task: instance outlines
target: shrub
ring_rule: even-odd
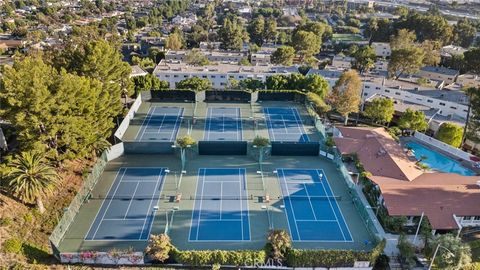
[[[271,230],[268,235],[267,237],[270,254],[268,254],[268,256],[274,259],[282,259],[284,258],[291,247],[291,239],[289,234],[284,230]]]
[[[306,94],[307,101],[310,102],[317,113],[317,114],[322,115],[326,113],[331,110],[331,107],[327,104],[325,102],[320,96],[315,93],[310,92]]]
[[[233,265],[237,266],[246,265],[254,265],[257,263],[264,263],[266,258],[265,251],[241,250],[236,251],[213,250],[189,251],[181,251],[175,250],[173,253],[175,260],[179,263],[195,266],[201,266],[217,264],[226,265]]]
[[[376,260],[374,265],[374,269],[388,269],[389,263],[389,257],[387,255],[383,254],[379,255],[381,256],[378,256],[377,260]]]
[[[404,216],[387,216],[385,219],[385,225],[389,231],[396,232],[398,233],[401,232],[403,228],[407,221],[407,218]]]
[[[189,135],[185,135],[185,136],[179,138],[178,137],[176,141],[177,145],[181,148],[185,148],[189,146],[192,146],[196,144],[195,140],[190,136]]]
[[[269,139],[264,137],[258,136],[257,135],[254,139],[252,144],[255,146],[260,147],[265,147],[269,145],[270,143]]]
[[[153,235],[151,236],[147,247],[145,252],[150,259],[158,261],[163,262],[169,258],[169,254],[172,247],[170,240],[168,236],[164,234],[159,234],[161,235]]]
[[[11,239],[7,239],[3,244],[3,251],[6,253],[11,253],[20,254],[22,250],[22,244],[23,244],[21,240],[17,238],[9,238]]]
[[[331,147],[335,146],[335,142],[333,138],[333,137],[330,136],[326,138],[325,144],[327,147]]]

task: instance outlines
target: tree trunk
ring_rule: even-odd
[[[348,118],[349,120],[348,113],[345,117],[344,127],[345,126],[349,125],[348,124]]]
[[[37,197],[36,199],[36,203],[40,214],[43,214],[45,211],[45,209],[42,201],[40,197]]]

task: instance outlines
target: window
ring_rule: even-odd
[[[475,216],[474,219],[476,221],[480,221],[480,216]]]
[[[376,90],[380,90],[380,87],[376,87]]]
[[[225,78],[225,75],[221,75],[221,78]]]
[[[368,93],[364,93],[364,96],[368,96]]]
[[[445,106],[445,103],[441,102],[440,101],[439,105],[444,106]]]
[[[428,104],[429,103],[433,103],[433,100],[427,99]]]
[[[364,88],[367,89],[369,89],[371,87],[367,85],[366,84]]]
[[[215,75],[211,75],[211,78],[216,78],[216,76]]]
[[[401,95],[401,93],[399,92],[395,92],[395,95]]]
[[[169,75],[165,75],[166,78],[169,78],[171,76]]]
[[[463,220],[468,221],[470,221],[472,218],[472,216],[465,216],[464,215]]]
[[[456,110],[458,108],[456,107],[452,106],[449,108]]]
[[[207,76],[206,75],[202,75],[202,78],[207,78]]]
[[[385,89],[384,91],[387,93],[390,93],[390,90]]]
[[[234,78],[234,76],[233,75],[229,75],[229,78]]]
[[[239,79],[243,79],[245,77],[243,76],[239,76]]]
[[[174,78],[178,78],[178,75],[174,75]]]

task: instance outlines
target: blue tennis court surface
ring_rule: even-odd
[[[247,194],[246,181],[246,170],[242,168],[238,169],[226,168],[201,168],[198,173],[198,177],[195,202],[192,217],[192,221],[190,230],[189,241],[250,241],[250,227],[249,223]]]
[[[174,141],[178,132],[184,110],[183,108],[175,107],[164,107],[152,106],[149,110],[147,115],[143,122],[141,127],[136,136],[136,141],[150,141],[154,140],[159,141]]]
[[[241,115],[240,108],[208,108],[206,118],[204,138],[205,141],[242,141],[242,130]]]
[[[271,141],[308,142],[309,138],[306,132],[302,122],[301,117],[297,109],[290,107],[286,108],[274,107],[267,107],[263,109],[270,138]]]
[[[92,224],[84,240],[112,240],[121,241],[148,240],[154,217],[154,208],[158,203],[159,198],[162,187],[165,174],[165,168],[120,168],[117,175]]]
[[[333,193],[323,170],[309,169],[277,169],[278,177],[281,186],[291,237],[295,241],[354,242],[340,209],[336,198]]]

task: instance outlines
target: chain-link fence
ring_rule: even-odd
[[[107,152],[105,151],[98,159],[92,170],[85,178],[82,186],[74,198],[69,206],[65,211],[61,219],[53,231],[49,238],[51,243],[54,255],[58,258],[60,256],[58,247],[64,236],[71,224],[74,220],[82,205],[88,195],[96,184],[103,172],[107,163]]]

